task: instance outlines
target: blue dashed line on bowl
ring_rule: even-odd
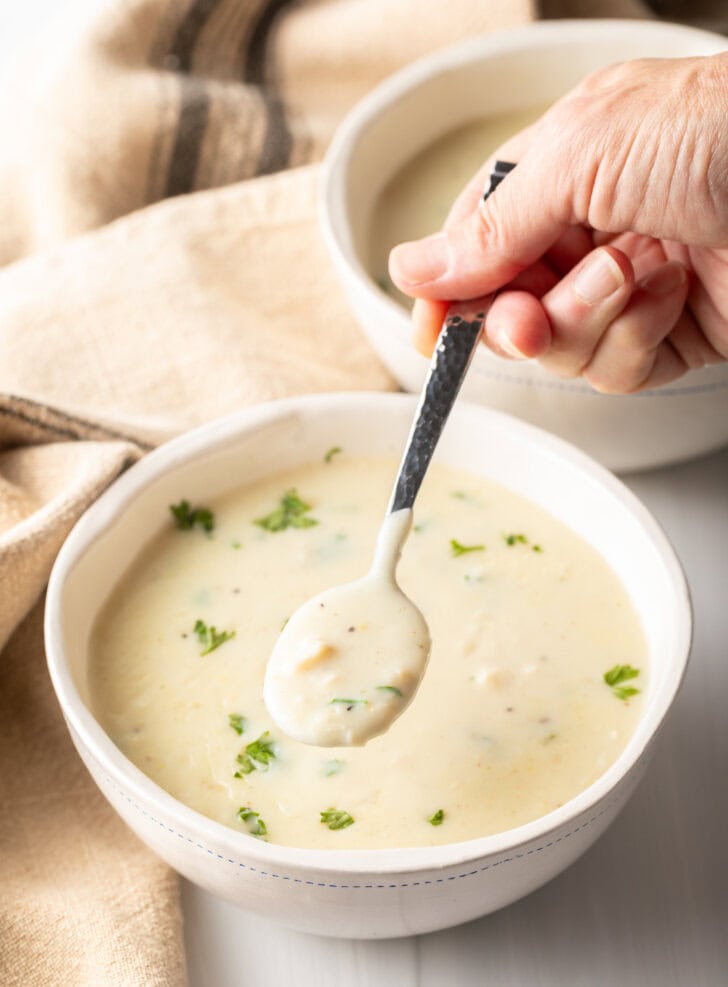
[[[395,889],[433,885],[473,877],[502,865],[516,861],[547,849],[588,828],[617,803],[627,796],[622,795],[615,797],[604,804],[601,809],[583,823],[554,840],[520,853],[516,853],[482,867],[445,877],[398,883],[354,884],[319,882],[266,871],[226,856],[208,847],[156,818],[148,812],[121,788],[116,783],[109,775],[103,772],[107,781],[122,798],[144,817],[172,834],[221,861],[264,878],[283,880],[297,884],[341,890]]]

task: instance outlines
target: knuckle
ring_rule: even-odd
[[[609,64],[598,69],[591,73],[583,80],[582,85],[592,92],[602,89],[629,85],[636,81],[642,81],[649,85],[654,75],[656,59],[638,58],[637,59],[621,60]]]
[[[626,375],[607,372],[594,368],[587,368],[582,373],[582,378],[595,390],[601,394],[607,395],[630,394],[638,390],[644,378],[637,382],[628,380]]]
[[[551,353],[542,358],[539,362],[547,371],[562,380],[572,380],[582,376],[585,364],[589,361],[572,353]]]
[[[481,201],[480,206],[476,212],[477,220],[475,224],[468,224],[466,228],[466,241],[463,245],[464,254],[477,258],[497,256],[510,274],[509,279],[519,273],[524,265],[518,263],[518,257],[514,256],[512,240],[508,233],[509,228],[513,227],[513,222],[509,222],[508,211],[503,205],[504,200],[500,199],[499,208],[484,208],[485,203]]]
[[[620,63],[614,63],[614,64],[597,69],[585,77],[578,86],[576,92],[583,95],[591,96],[609,84],[618,68]]]
[[[582,370],[582,376],[594,389],[603,394],[632,394],[643,388],[652,371],[656,357],[656,351],[647,349],[635,341],[633,334],[627,333],[620,339],[611,338],[608,343],[609,352],[600,354]]]

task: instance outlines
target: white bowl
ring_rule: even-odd
[[[351,851],[296,849],[264,843],[206,818],[166,794],[119,751],[96,720],[89,701],[87,678],[90,631],[101,606],[141,549],[166,523],[167,509],[182,489],[191,500],[210,499],[284,468],[319,460],[322,451],[338,443],[352,454],[398,456],[408,431],[416,400],[406,395],[345,394],[299,398],[263,405],[211,423],[170,442],[145,458],[114,483],[79,521],[64,546],[52,571],[46,607],[46,644],[51,677],[75,745],[102,792],[137,835],[182,875],[240,906],[304,931],[347,937],[387,937],[426,932],[463,922],[504,906],[540,886],[577,858],[612,821],[644,772],[651,743],[677,692],[687,661],[691,632],[691,613],[686,581],[673,551],[651,515],[618,480],[579,451],[527,424],[475,405],[457,405],[438,448],[437,460],[491,478],[534,501],[571,527],[603,554],[624,584],[642,620],[650,653],[650,679],[642,718],[623,752],[595,783],[559,809],[517,829],[461,843],[424,848]]]
[[[386,80],[361,101],[343,121],[329,149],[324,166],[321,213],[325,236],[353,312],[385,364],[406,391],[419,391],[428,363],[409,343],[409,314],[377,285],[366,265],[373,207],[386,183],[417,153],[455,127],[488,115],[519,111],[552,102],[592,71],[613,62],[648,56],[666,57],[711,54],[728,48],[727,38],[691,28],[652,21],[587,20],[538,22],[520,29],[474,38],[425,57]],[[582,380],[561,380],[543,370],[537,363],[505,361],[481,346],[464,387],[465,398],[517,415],[566,438],[617,471],[645,468],[705,453],[728,443],[728,363],[701,369],[662,389],[629,396],[601,396]]]

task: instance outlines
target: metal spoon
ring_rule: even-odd
[[[396,567],[412,521],[412,507],[480,337],[485,317],[485,310],[472,311],[472,304],[461,303],[451,307],[440,334],[380,533],[371,570],[360,580],[327,590],[307,602],[292,615],[277,641],[267,665],[263,698],[274,721],[286,734],[302,742],[322,746],[359,745],[385,730],[413,698],[430,654],[430,636],[424,617],[396,583]]]

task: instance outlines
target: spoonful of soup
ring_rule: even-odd
[[[370,572],[359,580],[326,590],[304,604],[291,616],[278,639],[268,661],[264,684],[264,700],[272,717],[281,730],[298,741],[319,746],[358,746],[385,730],[412,700],[429,658],[430,638],[426,621],[417,607],[401,590],[396,579],[396,567],[412,523],[413,504],[481,334],[486,312],[472,309],[472,303],[452,305],[443,325],[379,535]]]

